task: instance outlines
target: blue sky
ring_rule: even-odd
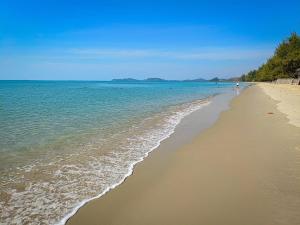
[[[257,67],[271,56],[277,44],[285,38],[292,32],[300,32],[300,1],[209,1],[158,1],[154,0],[150,1],[99,1],[84,0],[62,1],[54,0],[32,1],[0,0],[0,79],[85,80],[109,80],[113,78],[130,77],[138,78],[159,77],[170,79],[204,78],[237,76]]]

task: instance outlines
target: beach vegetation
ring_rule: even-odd
[[[252,70],[246,74],[242,75],[241,78],[242,81],[272,81],[281,78],[294,78],[296,70],[300,67],[300,36],[296,33],[292,33],[288,38],[281,43],[279,45],[276,49],[273,56],[270,58],[262,65],[256,70]]]

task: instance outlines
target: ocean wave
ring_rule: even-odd
[[[78,209],[91,200],[101,197],[110,190],[121,184],[126,178],[132,174],[135,165],[148,156],[148,154],[158,147],[162,141],[169,137],[183,118],[195,111],[209,104],[210,99],[202,99],[188,103],[172,106],[163,112],[154,115],[145,119],[139,124],[132,124],[132,127],[126,132],[112,136],[107,145],[103,144],[99,146],[97,141],[91,143],[65,158],[59,158],[46,164],[44,163],[27,166],[23,168],[18,168],[15,178],[13,176],[5,182],[12,182],[23,184],[14,188],[6,188],[6,197],[0,200],[0,207],[3,209],[0,215],[1,223],[10,224],[22,224],[26,223],[37,224],[65,224],[68,219],[78,211]]]

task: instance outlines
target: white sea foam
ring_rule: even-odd
[[[153,131],[148,134],[149,136],[140,137],[142,147],[146,147],[148,144],[148,148],[142,157],[139,158],[132,162],[131,163],[128,169],[128,172],[124,175],[122,179],[111,186],[108,187],[103,191],[96,196],[92,197],[93,198],[86,199],[81,202],[75,207],[74,207],[72,211],[65,216],[57,225],[64,225],[70,217],[71,217],[84,205],[90,201],[99,198],[125,181],[128,176],[132,175],[135,165],[140,162],[144,160],[149,154],[151,152],[159,146],[162,141],[169,137],[174,133],[176,127],[184,117],[201,108],[209,104],[211,102],[207,101],[200,100],[191,104],[190,106],[181,111],[178,111],[173,115],[167,118],[165,123],[163,127],[159,130]],[[134,148],[138,149],[140,148],[136,146]],[[146,142],[150,142],[146,140],[154,143],[145,143]]]
[[[133,124],[132,131],[128,131],[127,138],[123,139],[118,136],[110,138],[123,141],[118,144],[117,149],[112,149],[106,153],[96,154],[98,150],[96,141],[86,146],[82,146],[82,149],[65,159],[58,157],[56,161],[52,161],[47,164],[39,164],[27,166],[23,168],[19,168],[19,173],[25,173],[17,182],[26,182],[26,186],[20,190],[14,189],[6,190],[10,197],[8,202],[0,201],[0,206],[2,210],[0,217],[1,221],[0,224],[22,224],[26,223],[35,224],[65,224],[68,219],[77,212],[78,209],[91,200],[98,198],[119,185],[132,173],[135,165],[143,160],[152,151],[158,147],[163,140],[167,138],[174,132],[176,127],[184,117],[210,103],[208,100],[199,100],[193,102],[174,107],[153,117],[145,119],[140,125]],[[36,176],[36,174],[43,177],[31,181],[29,176]]]

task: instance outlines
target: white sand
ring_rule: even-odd
[[[270,97],[278,102],[277,106],[278,110],[285,114],[289,120],[289,123],[295,126],[300,127],[300,86],[296,85],[282,84],[277,84],[259,83],[258,86],[262,88],[266,94],[270,96]]]

